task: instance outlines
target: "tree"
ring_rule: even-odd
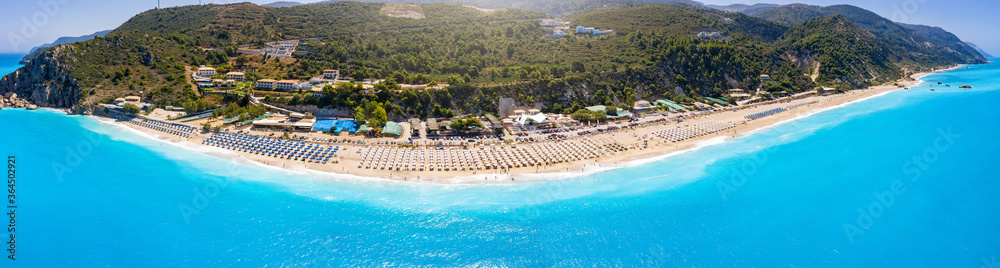
[[[239,104],[242,108],[243,107],[249,106],[251,103],[250,94],[246,94],[240,99]]]
[[[622,103],[617,107],[620,108],[623,110],[630,110],[632,107],[625,103]]]
[[[437,117],[445,118],[449,118],[454,117],[454,113],[452,110],[445,108],[441,107],[439,104],[435,104],[433,108],[432,109],[432,114]]]
[[[592,119],[592,113],[588,110],[582,109],[573,113],[571,116],[572,119],[583,122],[584,121],[591,121]]]
[[[467,125],[465,124],[464,120],[460,119],[456,119],[451,122],[450,127],[455,130],[461,131],[465,131],[467,129]]]
[[[605,113],[608,115],[617,115],[618,111],[618,108],[614,106],[606,106],[605,109]]]
[[[483,128],[484,126],[481,121],[477,118],[469,118],[467,119],[466,120],[466,125],[470,127],[472,127]]]
[[[212,127],[210,123],[205,123],[203,126],[203,131],[206,132],[210,132],[212,128]]]
[[[235,61],[238,65],[243,66],[249,62],[249,60],[246,56],[240,55],[242,56],[237,57]]]
[[[449,85],[458,85],[465,84],[466,81],[461,76],[455,75],[451,75],[447,77],[447,78]]]
[[[386,78],[386,79],[380,82],[374,86],[375,91],[378,92],[396,91],[396,90],[400,89],[401,86],[397,83],[395,79],[391,78]]]
[[[687,79],[682,76],[683,75],[678,74],[677,76],[676,74],[675,80],[677,83],[683,87],[685,87],[687,84]]]
[[[579,61],[573,61],[571,64],[571,69],[576,72],[585,72],[586,70],[585,64]]]
[[[217,75],[218,74],[224,74],[233,70],[233,67],[230,65],[226,64],[216,68]]]
[[[466,131],[473,127],[482,128],[483,124],[476,118],[468,118],[464,119],[454,119],[449,126],[453,129],[461,131]]]
[[[592,115],[593,120],[598,121],[605,120],[608,118],[606,112],[598,111],[594,111],[593,110]]]
[[[215,105],[210,104],[204,99],[199,99],[195,100],[191,100],[185,101],[182,105],[185,112],[189,114],[193,113],[207,110],[215,108]],[[245,106],[247,105],[242,105]]]
[[[141,110],[137,105],[129,103],[127,103],[123,106],[122,110],[127,114],[138,114]]]
[[[433,80],[431,81],[425,86],[430,87],[434,87],[438,86],[438,82]]]
[[[383,106],[378,102],[365,100],[366,104],[356,107],[354,117],[358,124],[362,124],[367,123],[369,127],[380,131],[387,121],[387,113]]]
[[[367,122],[367,118],[364,112],[362,107],[357,107],[353,110],[355,110],[354,117],[355,120],[358,125],[362,125],[366,123]]]

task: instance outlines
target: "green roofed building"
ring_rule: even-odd
[[[681,105],[671,100],[666,100],[660,99],[662,100],[657,100],[656,103],[662,106],[666,106],[672,108],[671,111],[677,110],[678,111],[685,110],[685,109],[689,110],[693,110],[692,108]]]
[[[398,137],[402,136],[403,127],[398,124],[391,122],[387,122],[383,128],[382,135],[385,136]]]
[[[616,120],[619,119],[628,119],[632,117],[633,115],[634,114],[630,112],[619,108],[618,110],[617,108],[617,115],[612,117],[612,118]]]
[[[367,135],[370,130],[371,130],[366,123],[358,127],[357,130],[358,135]]]
[[[606,107],[607,106],[601,105],[597,105],[595,106],[591,106],[584,108],[586,109],[593,112],[601,112],[605,111]]]
[[[620,108],[616,108],[617,110],[616,115],[607,115],[609,119],[615,120],[631,118],[633,114]],[[586,109],[593,112],[605,112],[606,110],[606,106],[602,105],[595,105],[597,106],[592,106],[584,108]]]

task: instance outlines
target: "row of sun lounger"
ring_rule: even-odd
[[[327,164],[337,153],[340,147],[326,146],[298,141],[289,141],[271,138],[261,137],[243,134],[221,133],[217,133],[204,141],[203,144],[244,152],[271,157],[313,163]]]
[[[357,168],[402,171],[450,171],[489,170],[547,165],[595,158],[604,152],[604,148],[588,139],[579,140],[561,141],[518,146],[483,146],[468,148],[406,148],[371,146],[361,150],[362,158]]]
[[[769,110],[762,112],[756,113],[745,116],[745,118],[749,120],[753,120],[765,117],[779,113],[788,110],[785,108],[777,108]]]
[[[127,118],[125,122],[170,134],[175,135],[186,138],[189,138],[195,133],[196,129],[192,127],[180,124],[172,123],[168,123],[150,119],[145,119],[145,120],[133,117],[134,118]]]
[[[669,129],[654,131],[653,134],[666,140],[672,142],[676,142],[711,134],[730,129],[735,127],[735,124],[713,120],[711,121],[702,122],[686,127]]]

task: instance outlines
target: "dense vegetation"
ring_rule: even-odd
[[[407,29],[427,28],[455,24],[532,19],[549,17],[545,14],[523,10],[507,10],[503,12],[482,12],[456,4],[428,4],[422,9],[427,19],[418,20],[385,16],[379,12],[384,4],[349,2],[333,2],[335,3],[307,5],[285,8],[269,8],[248,3],[223,5],[188,6],[148,11],[139,14],[120,26],[115,32],[144,31],[152,31],[175,34],[196,46],[209,46],[222,47],[246,44],[260,44],[264,42],[289,39],[327,37]]]
[[[558,15],[580,11],[586,11],[622,5],[653,3],[658,4],[673,3],[677,3],[695,6],[700,6],[704,4],[690,0],[561,0],[557,1],[543,0],[516,1],[502,0],[466,0],[460,2],[473,6],[490,9],[499,9],[512,8],[537,11],[549,14]],[[442,2],[439,0],[361,0],[365,2],[411,3],[431,3]],[[323,3],[335,2],[337,0],[331,0]]]
[[[185,46],[159,33],[128,33],[97,38],[73,44],[59,60],[64,63],[63,66],[89,94],[83,95],[84,101],[110,103],[115,98],[130,95],[141,95],[145,101],[160,105],[180,105],[184,102],[198,97],[186,81],[185,69],[190,62],[205,61],[208,55],[190,47]]]
[[[756,42],[765,43],[774,41],[783,34],[787,27],[779,24],[737,13],[725,13],[717,10],[674,4],[668,5],[646,5],[638,7],[591,12],[575,16],[572,20],[576,23],[589,26],[604,28],[610,28],[618,30],[650,32],[682,36],[689,36],[702,31],[720,31],[724,34],[739,39],[746,39]]]
[[[543,13],[516,9],[485,11],[456,4],[425,4],[411,7],[426,17],[419,19],[387,17],[382,4],[339,2],[283,8],[270,8],[247,4],[191,6],[147,11],[131,19],[108,36],[70,45],[61,62],[89,93],[85,102],[107,101],[116,96],[138,94],[154,104],[181,106],[195,110],[226,106],[225,116],[262,114],[261,109],[237,97],[200,94],[185,74],[199,65],[247,72],[247,79],[308,79],[331,67],[356,80],[386,79],[371,89],[351,82],[325,88],[317,96],[308,91],[266,92],[265,102],[288,105],[310,105],[353,109],[360,120],[374,122],[411,117],[440,117],[496,111],[499,98],[510,98],[520,105],[542,104],[548,112],[572,113],[586,106],[599,104],[611,107],[630,107],[634,101],[667,98],[689,105],[703,97],[725,95],[728,88],[762,88],[769,91],[793,93],[825,86],[848,88],[890,81],[910,71],[959,63],[977,63],[982,59],[967,55],[960,45],[950,46],[957,39],[933,28],[908,27],[869,29],[886,19],[845,7],[816,8],[807,6],[760,8],[780,15],[747,15],[679,4],[622,6],[574,15],[571,21],[575,24],[619,31],[609,36],[569,35],[559,39],[542,38],[549,33],[536,20],[551,17]],[[237,45],[260,45],[268,41],[304,38],[303,53],[289,59],[239,54]],[[447,88],[403,88],[400,84],[447,84]],[[726,38],[697,38],[697,32],[721,32]],[[905,38],[928,41],[932,46],[917,46]],[[848,12],[852,15],[817,16],[825,12]],[[761,74],[770,75],[774,83],[761,83]]]
[[[776,7],[751,13],[751,15],[788,25],[793,25],[828,16],[840,15],[861,28],[870,32],[886,43],[891,53],[898,57],[897,63],[901,66],[912,71],[925,70],[929,67],[939,67],[959,63],[973,64],[978,63],[985,63],[985,58],[968,45],[960,41],[957,37],[940,29],[923,26],[909,26],[896,23],[867,10],[849,5],[837,5],[824,7],[796,4]]]
[[[872,34],[856,26],[840,15],[828,17],[805,22],[792,28],[783,36],[782,43],[787,44],[790,50],[800,56],[814,55],[819,64],[821,71],[816,81],[822,84],[846,83],[845,88],[863,87],[867,81],[889,81],[901,78],[903,74],[893,63],[899,61],[885,43]],[[860,58],[856,55],[866,55]]]

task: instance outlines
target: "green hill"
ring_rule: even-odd
[[[554,15],[562,15],[575,12],[625,5],[648,4],[682,4],[692,6],[704,6],[701,2],[689,0],[561,0],[557,1],[541,0],[465,0],[461,1],[454,1],[465,4],[487,9],[505,9],[510,8],[536,11]],[[420,4],[437,3],[442,2],[439,0],[364,0],[361,2],[396,3],[416,3]],[[338,0],[320,2],[319,4],[334,3]]]
[[[873,34],[855,25],[840,14],[808,21],[793,27],[782,37],[781,45],[787,49],[790,54],[800,57],[813,57],[819,64],[819,70],[816,82],[823,84],[842,83],[852,87],[858,87],[865,86],[867,81],[885,82],[902,78],[903,73],[896,64],[901,61],[897,51],[892,51],[885,41],[880,39]]]
[[[788,25],[794,25],[818,18],[828,16],[828,13],[822,11],[823,7],[803,4],[793,4],[789,5],[743,11],[749,15]]]
[[[485,12],[455,4],[428,4],[420,5],[424,19],[412,19],[387,16],[381,12],[383,3],[336,2],[335,3],[306,5],[282,8],[269,8],[248,3],[225,5],[189,6],[147,11],[135,16],[116,29],[115,33],[136,31],[145,32],[149,31],[167,34],[178,34],[192,39],[195,45],[225,46],[229,45],[250,44],[289,39],[324,37],[391,30],[423,28],[452,24],[521,20],[544,18],[550,17],[542,13],[515,9],[498,12]]]
[[[938,45],[944,49],[954,51],[962,55],[977,55],[979,52],[976,47],[965,42],[953,34],[939,27],[935,27],[922,25],[900,24],[903,27],[914,32],[926,38],[930,43]],[[987,55],[983,55],[984,57],[988,57]]]
[[[573,23],[605,29],[613,29],[632,32],[636,31],[651,32],[673,35],[694,35],[702,31],[717,29],[727,35],[746,38],[760,42],[770,42],[776,40],[788,27],[764,20],[737,13],[728,13],[712,9],[673,4],[668,5],[651,5],[639,7],[599,11],[577,15],[573,17]]]
[[[918,30],[910,29],[862,8],[848,5],[838,5],[823,7],[798,4],[793,4],[764,10],[750,15],[789,25],[799,24],[814,19],[836,15],[841,15],[856,25],[874,34],[885,41],[893,51],[903,52],[900,63],[906,68],[913,70],[921,70],[927,67],[939,67],[956,63],[983,63],[987,60],[972,48],[956,38],[948,37],[940,31],[917,26],[909,26]]]
[[[791,25],[737,13],[679,4],[618,6],[572,16],[570,27],[581,25],[619,31],[607,36],[575,35],[571,28],[565,38],[544,38],[552,32],[539,25],[538,19],[552,16],[539,12],[516,9],[485,10],[458,4],[383,4],[352,2],[338,2],[278,8],[244,4],[192,6],[152,10],[139,14],[105,37],[51,48],[16,73],[0,79],[0,92],[18,92],[49,106],[97,103],[125,95],[136,95],[162,106],[202,100],[221,105],[233,100],[199,94],[186,74],[200,65],[246,72],[250,81],[264,78],[306,80],[331,67],[354,79],[389,79],[371,94],[352,84],[326,90],[326,97],[316,97],[306,91],[271,92],[267,103],[351,108],[373,103],[381,104],[393,118],[449,115],[448,108],[458,113],[495,112],[498,98],[511,98],[522,104],[541,103],[551,112],[571,112],[586,105],[629,105],[637,99],[667,98],[689,103],[699,96],[720,96],[729,88],[754,88],[761,86],[760,75],[768,74],[776,83],[763,85],[767,90],[793,92],[812,90],[818,86],[856,87],[889,81],[911,71],[980,61],[959,49],[934,44],[953,43],[955,39],[934,29],[892,29],[876,31],[867,28],[882,20],[862,14],[820,17]],[[301,38],[302,46],[293,59],[239,54],[240,45],[260,46],[265,42]],[[449,85],[445,89],[400,90],[396,82],[411,84],[440,83]],[[694,35],[703,32],[721,32],[726,38],[701,38]],[[931,46],[905,42],[904,38],[929,41]],[[50,96],[58,93],[61,99],[52,102]]]

